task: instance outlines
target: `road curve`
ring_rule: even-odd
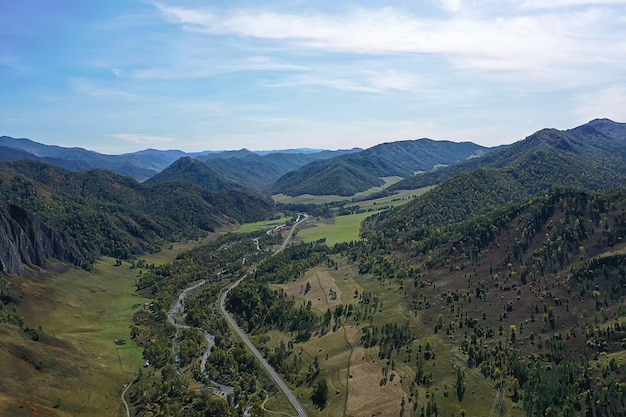
[[[234,319],[226,309],[225,304],[226,299],[230,290],[238,286],[243,279],[242,277],[225,290],[220,299],[220,310],[222,314],[226,319],[230,325],[243,341],[283,392],[295,409],[298,417],[308,417],[302,406],[283,380],[276,372],[254,345],[243,330],[239,327]],[[307,214],[299,214],[298,218],[292,227],[288,235],[282,245],[275,253],[281,252],[286,246],[288,242],[292,237],[297,226],[309,218]]]

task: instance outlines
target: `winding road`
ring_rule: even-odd
[[[237,286],[244,279],[242,277],[225,290],[220,299],[220,311],[233,329],[239,336],[259,361],[262,366],[283,392],[295,409],[298,417],[308,417],[302,406],[283,380],[266,360],[250,340],[244,331],[239,327],[234,319],[225,308],[225,302],[229,291]],[[168,321],[177,327],[177,335],[180,328],[190,328],[190,326],[177,323],[174,317],[180,311],[189,292],[198,288],[205,284],[204,280],[195,283],[183,290],[172,308],[168,313]],[[308,214],[299,214],[288,234],[281,246],[275,253],[276,254],[281,252],[292,238],[297,226],[308,219]],[[208,347],[203,356],[202,360],[201,369],[204,370],[207,359],[215,342],[214,337],[204,329],[198,328],[203,334],[208,343]],[[134,377],[125,387],[121,394],[121,399],[125,408],[126,416],[130,417],[130,408],[126,400],[125,396],[130,387],[138,377]],[[173,350],[177,363],[178,359],[176,351],[176,335],[174,338]],[[226,391],[233,388],[217,384],[221,390]],[[258,239],[254,239],[257,245],[257,249],[260,250]]]

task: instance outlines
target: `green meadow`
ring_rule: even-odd
[[[130,325],[134,313],[150,300],[139,297],[135,292],[135,280],[139,270],[131,270],[126,262],[117,267],[113,258],[103,258],[96,263],[92,273],[71,266],[63,273],[38,274],[37,278],[22,281],[22,291],[30,296],[18,308],[25,321],[25,326],[37,329],[42,333],[41,340],[53,340],[48,343],[32,343],[16,339],[11,344],[21,346],[21,351],[26,352],[31,362],[40,363],[41,369],[22,370],[22,377],[35,384],[37,388],[21,386],[18,378],[4,409],[12,415],[32,415],[21,413],[33,412],[45,415],[100,416],[121,416],[120,393],[124,385],[129,382],[143,365],[142,350],[130,340]],[[29,408],[24,408],[23,401],[29,401]],[[5,372],[15,372],[14,367]],[[60,352],[58,346],[65,346]]]
[[[331,219],[324,219],[313,222],[313,226],[298,231],[297,236],[306,242],[314,242],[325,237],[327,245],[333,246],[337,243],[349,242],[359,240],[359,234],[361,222],[366,218],[376,213],[368,212],[343,216],[339,216]]]
[[[243,224],[234,232],[236,233],[248,233],[269,230],[286,223],[292,219],[289,217],[284,217],[275,219]]]

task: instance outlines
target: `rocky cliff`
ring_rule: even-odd
[[[45,224],[24,208],[8,203],[0,202],[0,271],[9,275],[22,275],[25,265],[45,267],[47,259],[54,258],[79,266],[85,266],[87,262],[81,253],[78,242],[68,236],[61,233]]]

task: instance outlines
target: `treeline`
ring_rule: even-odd
[[[262,283],[242,282],[240,285],[230,291],[227,302],[227,309],[238,317],[240,323],[248,333],[265,332],[273,328],[296,334],[295,341],[306,341],[311,337],[312,333],[319,325],[319,318],[311,309],[311,303],[297,305],[293,297],[289,297],[282,289],[273,290],[266,284]]]
[[[328,259],[329,249],[323,240],[317,242],[307,243],[288,247],[281,252],[267,259],[256,267],[253,279],[256,281],[260,281],[268,283],[284,283],[296,280],[302,276],[306,271],[312,267],[320,264]]]

